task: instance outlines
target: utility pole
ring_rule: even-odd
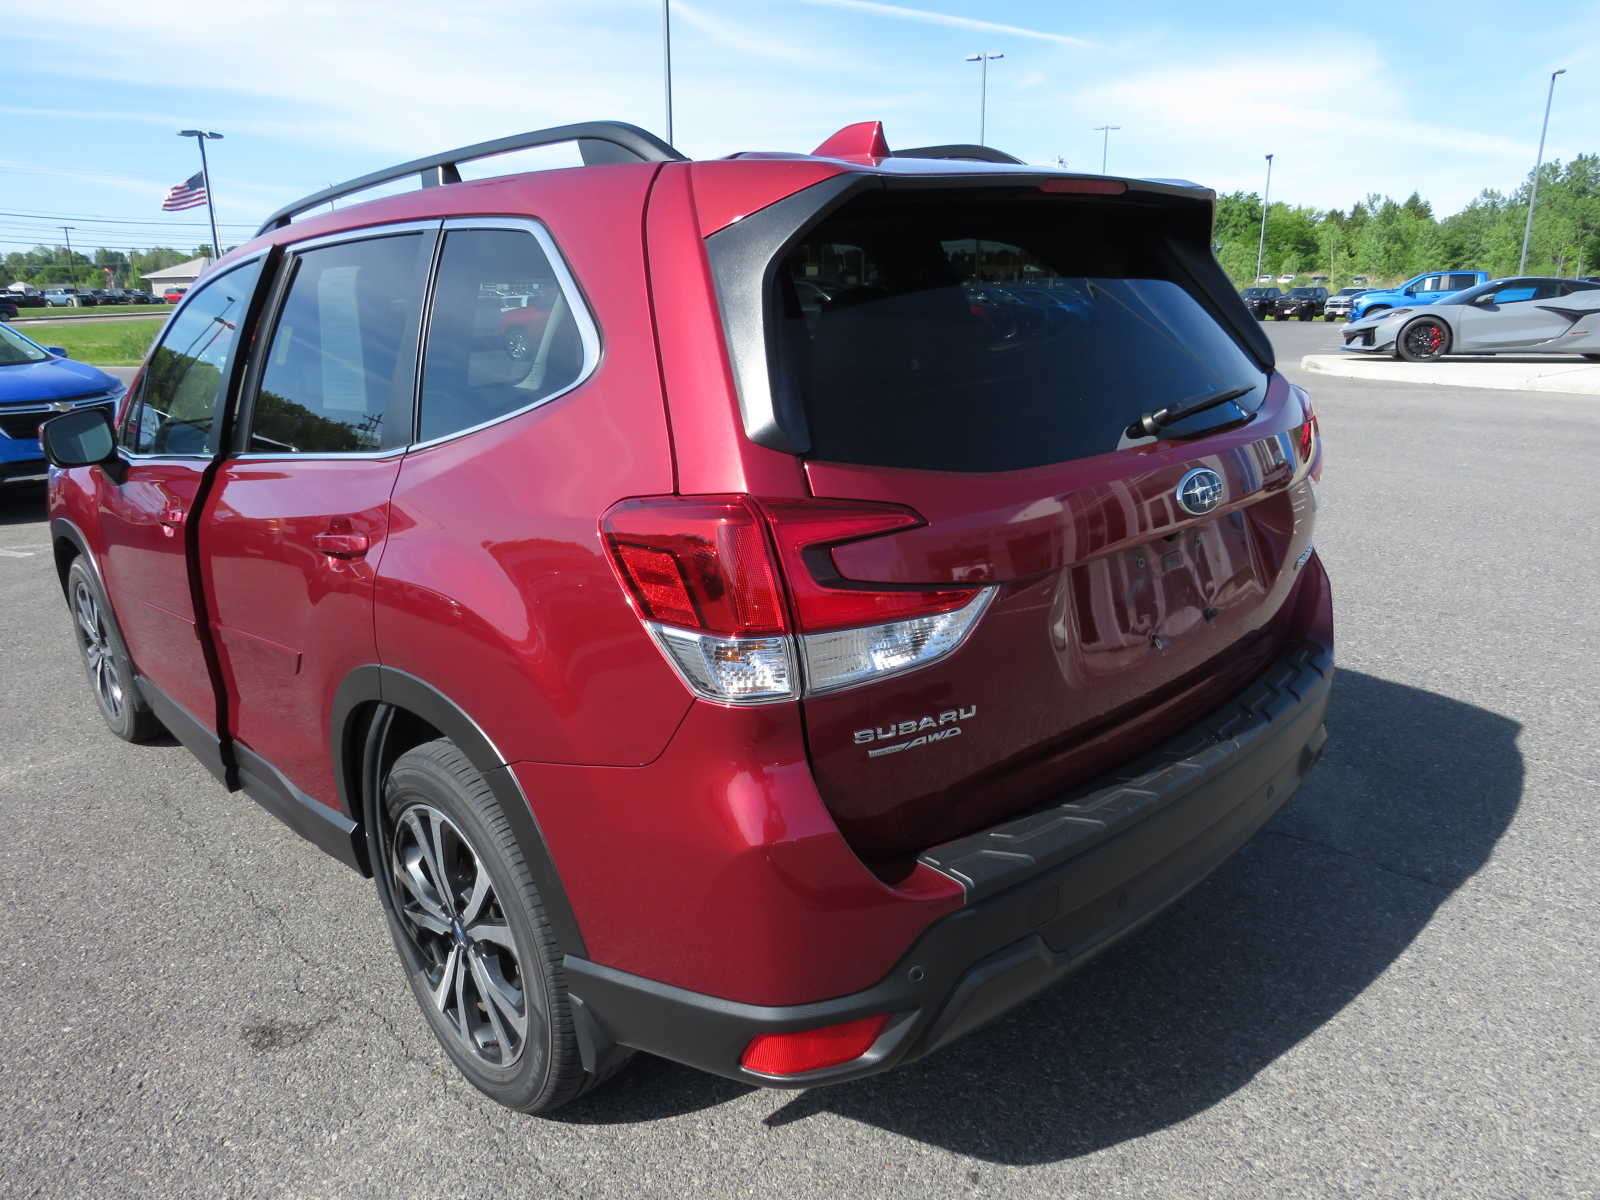
[[[673,140],[673,117],[671,61],[670,16],[670,0],[662,0],[662,31],[664,63],[665,109],[666,140],[670,146]]]
[[[982,65],[980,91],[980,133],[978,145],[986,145],[986,102],[987,80],[987,65],[989,61],[1005,58],[1003,53],[995,53],[986,52],[966,57],[965,62],[979,61]]]
[[[72,273],[73,269],[72,258],[73,253],[70,241],[70,231],[75,227],[68,225],[63,225],[62,227],[66,244],[67,258],[66,264],[68,273],[67,283],[71,284],[75,277]]]
[[[1531,183],[1529,204],[1518,269],[1519,276],[1525,272],[1537,195],[1538,184],[1555,83],[1557,76],[1566,73],[1566,69],[1562,68],[1551,73],[1535,168]]]
[[[1259,282],[1261,274],[1264,255],[1264,245],[1270,196],[1270,182],[1272,166],[1274,155],[1270,153],[1265,155],[1267,167],[1266,178],[1263,196],[1261,228],[1258,244],[1258,254],[1255,275],[1251,282]]]
[[[1102,174],[1106,173],[1107,169],[1109,138],[1110,131],[1118,131],[1122,127],[1108,124],[1098,127],[1094,127],[1095,131],[1103,133]]]
[[[214,132],[191,129],[178,132],[179,136],[194,137],[199,147],[202,166],[202,178],[206,194],[206,199],[212,239],[213,265],[220,256],[220,245],[215,218],[214,203],[204,142],[209,139],[221,139],[224,135]]]

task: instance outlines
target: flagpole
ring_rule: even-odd
[[[224,136],[215,132],[196,130],[179,131],[179,136],[194,137],[199,147],[202,166],[202,179],[205,190],[213,253],[212,260],[213,265],[220,257],[220,245],[215,218],[213,194],[209,177],[208,163],[204,143],[208,139],[220,139]]]

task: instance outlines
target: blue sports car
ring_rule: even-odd
[[[44,477],[47,467],[37,437],[37,427],[51,416],[76,408],[104,406],[111,415],[126,389],[117,379],[98,368],[70,360],[59,347],[42,347],[10,326],[0,324],[0,483]]]

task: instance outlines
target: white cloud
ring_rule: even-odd
[[[968,17],[877,2],[873,0],[802,0],[806,4],[852,10],[873,15],[1021,37],[1078,47],[1093,47],[1095,43],[1078,37]]]
[[[1340,70],[1296,75],[1291,87],[1263,83],[1262,64],[1293,60],[1285,46],[1265,44],[1236,50],[1218,59],[1198,47],[1189,60],[1203,65],[1158,64],[1075,90],[1064,100],[1083,114],[1102,114],[1123,128],[1111,142],[1111,169],[1186,176],[1223,191],[1261,190],[1265,152],[1275,153],[1273,194],[1292,203],[1344,208],[1371,191],[1419,191],[1444,213],[1463,206],[1486,183],[1510,187],[1531,164],[1532,141],[1458,128],[1414,110],[1377,44],[1357,37],[1322,41],[1318,55]]]

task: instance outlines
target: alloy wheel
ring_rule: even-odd
[[[403,810],[396,823],[389,857],[395,904],[407,937],[420,960],[432,1001],[454,1041],[487,1066],[506,1069],[519,1061],[529,1044],[530,1024],[534,1026],[535,1044],[541,1043],[545,1017],[530,1001],[539,995],[537,983],[530,986],[497,887],[481,859],[458,825],[433,806],[418,804]]]
[[[1429,358],[1438,356],[1442,350],[1445,335],[1439,325],[1431,321],[1418,321],[1408,328],[1404,334],[1406,349],[1418,358]]]
[[[80,579],[75,584],[73,591],[73,610],[81,648],[99,702],[108,715],[116,721],[122,717],[125,701],[124,685],[101,611],[94,593],[86,582]]]

